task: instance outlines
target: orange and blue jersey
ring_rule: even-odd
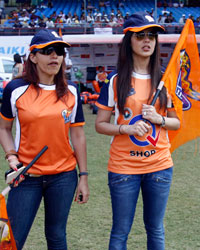
[[[108,171],[124,174],[140,174],[149,173],[165,169],[173,166],[173,164],[169,148],[170,148],[170,143],[169,143],[167,130],[158,125],[154,124],[147,120],[147,122],[151,127],[150,131],[142,137],[134,135],[117,135],[113,137],[111,141],[110,156],[108,164]],[[148,99],[151,88],[151,79],[150,75],[143,75],[132,72],[132,78],[131,89],[127,97],[125,105],[125,111],[123,115],[119,112],[117,104],[117,92],[116,87],[117,73],[115,72],[111,72],[101,90],[100,96],[96,104],[100,108],[106,110],[115,110],[115,116],[114,123],[120,125],[120,124],[131,125],[135,124],[137,121],[142,120],[142,105],[148,103]],[[155,106],[157,112],[163,115],[166,115],[166,111],[162,109],[160,111],[159,100],[157,100]],[[169,97],[167,109],[172,109],[172,105]]]
[[[25,167],[39,152],[46,144],[49,148],[34,165],[30,169],[28,172],[33,174],[44,175],[55,174],[73,170],[76,166],[76,159],[72,148],[70,144],[69,133],[69,128],[73,126],[83,126],[85,122],[80,97],[78,92],[77,85],[69,81],[68,84],[68,92],[62,99],[58,100],[55,89],[55,85],[49,85],[39,84],[39,94],[33,85],[28,83],[21,79],[14,79],[6,87],[3,94],[3,101],[0,114],[3,119],[11,121],[15,118],[16,120],[16,127],[15,146],[19,156],[19,161],[23,163]]]

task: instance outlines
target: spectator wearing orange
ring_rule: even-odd
[[[103,84],[105,81],[107,77],[107,74],[104,70],[103,66],[99,66],[98,68],[98,72],[96,76],[96,81],[98,82],[100,89],[103,85]]]

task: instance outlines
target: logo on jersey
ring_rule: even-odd
[[[71,121],[72,112],[73,111],[69,110],[66,109],[62,111],[62,114],[61,112],[63,119],[64,117],[64,122],[65,124]]]
[[[140,139],[140,138],[138,135],[137,137],[133,135],[129,135],[130,140],[135,144],[138,146],[140,146],[144,147],[150,145],[150,144],[154,146],[155,147],[158,141],[160,133],[160,130],[157,135],[156,137],[156,129],[155,124],[153,124],[149,121],[147,121],[149,125],[150,125],[152,129],[151,130],[151,135],[148,135],[147,137]],[[132,125],[136,123],[137,121],[142,120],[143,120],[142,115],[136,115],[129,123],[129,125]]]
[[[128,96],[131,96],[135,94],[136,92],[134,88],[131,88],[128,94]]]
[[[132,115],[132,113],[131,109],[127,108],[125,108],[124,111],[124,120],[129,120]]]
[[[190,109],[191,107],[191,103],[189,99],[188,98],[194,99],[195,100],[200,101],[200,93],[199,93],[193,89],[191,81],[188,80],[191,68],[191,64],[189,56],[186,52],[185,49],[180,51],[180,63],[181,67],[179,73],[177,81],[176,91],[175,92],[178,98],[182,101],[183,105],[183,110],[185,111]]]

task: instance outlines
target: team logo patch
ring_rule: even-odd
[[[181,67],[179,73],[177,81],[176,90],[175,92],[178,98],[182,101],[183,105],[183,110],[185,111],[190,109],[191,107],[191,103],[189,99],[188,98],[194,99],[195,100],[200,101],[200,93],[199,93],[193,89],[192,84],[192,82],[188,79],[190,74],[191,66],[191,64],[189,56],[186,52],[185,49],[180,51],[180,63]]]
[[[69,110],[66,109],[62,111],[62,114],[61,112],[63,119],[64,117],[64,122],[65,124],[71,121],[72,112],[73,111]]]
[[[131,96],[135,94],[136,92],[134,88],[131,88],[128,94],[128,96]]]
[[[126,120],[130,119],[131,115],[132,117],[132,113],[131,109],[127,108],[125,108],[124,111],[124,120]]]

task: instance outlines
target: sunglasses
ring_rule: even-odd
[[[63,46],[53,46],[49,47],[46,47],[38,50],[39,53],[43,55],[49,55],[53,53],[54,51],[57,55],[58,56],[64,56],[65,54],[65,50]]]
[[[144,39],[146,37],[147,37],[151,40],[153,40],[159,35],[157,33],[147,32],[148,33],[142,32],[136,32],[138,33],[134,33],[134,36],[138,39],[136,40],[140,40],[140,41]]]

